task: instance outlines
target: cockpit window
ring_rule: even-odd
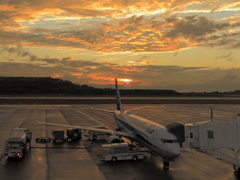
[[[172,143],[178,143],[178,140],[176,139],[172,141],[174,142]]]
[[[163,143],[178,143],[178,140],[176,139],[170,140],[172,139],[165,139],[161,138],[160,141]]]
[[[156,130],[154,129],[150,127],[149,127],[145,130],[150,134],[151,134]]]

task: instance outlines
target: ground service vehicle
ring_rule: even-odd
[[[51,139],[53,138],[49,137],[37,137],[36,140],[36,142],[40,142],[38,141],[43,142],[51,142]]]
[[[89,131],[88,138],[94,140],[108,138],[109,136],[109,134],[108,133],[94,132]]]
[[[53,142],[56,142],[56,140],[62,140],[64,142],[66,140],[64,136],[64,130],[60,129],[56,130],[52,130],[53,139],[52,137]]]
[[[7,137],[5,140],[4,155],[5,158],[16,158],[14,157],[22,158],[24,155],[26,148],[27,150],[27,145],[29,145],[29,150],[31,147],[32,132],[28,132],[30,131],[26,128],[14,128],[12,131],[12,132],[8,139]]]
[[[75,128],[76,129],[72,128],[70,128],[66,130],[67,136],[67,142],[69,139],[74,140],[81,139],[81,129]]]
[[[106,161],[110,161],[125,160],[131,160],[135,161],[139,159],[144,159],[144,154],[148,154],[150,152],[146,150],[141,150],[141,149],[135,146],[131,145],[127,143],[113,143],[111,144],[106,144],[102,145],[103,147],[108,148],[108,154],[101,157]]]

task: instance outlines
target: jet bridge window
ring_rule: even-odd
[[[163,143],[178,143],[178,140],[176,139],[170,140],[172,139],[165,139],[161,138],[160,141]]]
[[[207,132],[208,136],[208,139],[214,139],[214,134],[212,130],[208,130]]]
[[[193,138],[193,133],[191,131],[190,136],[190,138]]]

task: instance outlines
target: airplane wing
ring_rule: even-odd
[[[85,131],[86,130],[93,132],[107,133],[108,134],[113,135],[117,135],[129,138],[134,138],[131,136],[132,135],[124,132],[118,131],[114,131],[106,129],[100,129],[96,127],[89,127],[75,126],[67,125],[59,124],[49,123],[41,122],[37,120],[38,123],[42,125],[48,125],[61,127],[70,128],[75,128],[80,129]]]
[[[154,106],[140,106],[142,107],[138,107],[126,110],[126,112],[132,111],[135,110],[144,108],[149,107],[156,107]],[[99,111],[107,112],[112,113],[116,112],[114,111],[113,111],[102,109],[95,108],[91,108],[91,109]]]
[[[107,112],[112,113],[114,113],[114,111],[113,111],[102,109],[95,108],[91,108],[91,109],[99,111]]]
[[[127,110],[127,111],[131,111],[144,108],[149,107],[153,107],[151,106],[140,106],[142,107],[138,107]]]

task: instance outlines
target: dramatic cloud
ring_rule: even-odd
[[[131,79],[132,81],[119,84],[131,88],[137,85],[139,88],[168,89],[173,89],[181,91],[185,90],[191,85],[193,90],[198,90],[194,86],[199,88],[203,91],[214,90],[227,90],[224,86],[219,85],[226,85],[226,84],[235,86],[235,82],[239,77],[240,68],[228,69],[229,70],[219,69],[210,69],[206,67],[192,67],[170,66],[149,65],[147,66],[121,66],[114,64],[100,63],[76,60],[70,60],[71,63],[66,65],[67,59],[65,58],[60,59],[44,59],[39,61],[41,61],[52,65],[50,67],[40,63],[35,65],[28,63],[0,63],[0,70],[3,76],[11,76],[13,73],[17,76],[34,76],[38,73],[38,76],[49,76],[66,80],[69,80],[79,84],[86,84],[97,87],[112,87],[114,83],[114,78],[117,77],[124,79]],[[220,89],[214,89],[216,85]],[[205,85],[201,89],[200,85]],[[207,87],[209,89],[203,89]]]
[[[233,52],[230,52],[226,55],[222,55],[218,57],[215,58],[218,59],[224,59],[228,61],[232,61],[233,60],[232,53]]]
[[[151,0],[147,1],[143,0],[100,0],[70,0],[66,1],[60,0],[44,1],[20,0],[1,0],[0,5],[0,76],[51,76],[70,80],[76,83],[85,84],[98,87],[112,86],[114,77],[118,77],[133,80],[124,84],[129,88],[166,88],[183,90],[184,89],[195,89],[233,88],[239,79],[238,72],[240,40],[240,3],[236,0],[218,0],[212,1],[196,0],[177,0],[167,1]]]
[[[217,30],[216,27],[220,25],[214,23],[214,21],[206,18],[207,17],[191,16],[187,16],[184,18],[179,19],[175,16],[176,17],[171,17],[166,19],[166,22],[172,24],[173,28],[168,32],[165,34],[165,38],[166,37],[174,38],[183,37],[187,39],[191,39],[192,40],[201,36],[204,36],[208,34],[211,34]]]
[[[30,53],[24,50],[21,45],[17,45],[16,49],[15,47],[2,47],[1,53],[2,52],[8,52],[10,56],[11,55],[16,55],[22,57],[28,57],[30,61],[34,61],[38,59],[37,58],[35,55],[33,55]]]
[[[239,30],[240,23],[218,22],[207,17],[196,15],[185,16],[171,15],[178,12],[181,7],[189,8],[194,3],[190,0],[184,2],[176,0],[171,3],[151,1],[147,2],[143,1],[119,1],[118,3],[111,1],[72,1],[64,2],[64,7],[60,0],[48,2],[37,1],[39,2],[25,1],[22,3],[15,1],[3,1],[0,5],[3,9],[0,13],[0,19],[2,19],[2,28],[0,38],[4,40],[2,45],[13,45],[17,43],[26,46],[46,46],[82,48],[95,51],[116,52],[123,52],[127,51],[138,52],[155,52],[176,51],[194,46],[214,46],[238,47],[237,41],[240,35],[235,32],[235,42],[228,36],[224,43],[220,41],[226,37],[226,33],[234,28]],[[79,25],[63,28],[58,25],[66,20],[73,20],[77,17],[87,18],[100,17],[104,19],[96,21],[85,19],[81,20]],[[51,20],[54,17],[58,18],[53,24],[55,29],[49,27],[47,23],[47,28],[32,28],[24,22],[42,23],[41,19]],[[212,9],[221,9],[222,8],[217,1],[211,4]],[[198,3],[203,3],[201,9],[211,3],[198,0]],[[122,14],[121,18],[114,18],[116,13]],[[237,3],[228,5],[237,8]],[[165,9],[162,11],[156,11],[160,9]],[[140,13],[133,13],[134,10]],[[27,10],[32,9],[32,11]]]

